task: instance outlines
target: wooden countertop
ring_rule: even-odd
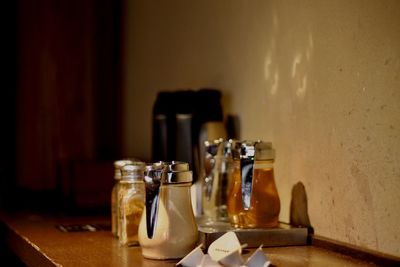
[[[94,224],[104,229],[109,223],[108,218],[92,217],[82,218],[53,217],[31,214],[12,216],[3,214],[1,217],[6,235],[6,243],[24,263],[30,266],[136,266],[148,267],[153,266],[161,267],[174,266],[179,261],[175,260],[163,261],[146,259],[142,257],[140,247],[120,247],[117,241],[107,229],[93,232],[64,232],[55,227],[60,224]],[[270,259],[274,267],[275,266],[379,266],[374,264],[323,248],[312,246],[292,246],[290,247],[272,247],[263,249]],[[252,250],[245,250],[243,255],[245,259],[251,255]]]

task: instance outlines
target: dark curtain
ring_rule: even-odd
[[[2,136],[3,142],[10,144],[9,152],[6,156],[11,174],[3,176],[3,180],[11,181],[9,187],[16,193],[6,199],[12,198],[21,204],[38,205],[45,206],[50,203],[58,203],[76,200],[80,188],[92,188],[92,192],[105,192],[112,183],[112,170],[110,163],[120,155],[121,117],[120,59],[121,1],[71,0],[67,1],[53,0],[19,0],[15,6],[15,14],[10,20],[15,19],[15,38],[15,49],[14,58],[9,61],[14,70],[15,79],[9,84],[16,90],[8,90],[8,99],[14,103],[9,105],[10,125],[15,137]],[[104,196],[101,200],[92,202],[92,206],[104,204],[108,196]]]

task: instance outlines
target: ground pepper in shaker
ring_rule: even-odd
[[[121,169],[123,166],[133,162],[130,160],[119,160],[114,162],[114,176],[115,182],[112,189],[111,196],[111,230],[114,237],[118,237],[118,217],[119,219],[118,210],[118,197],[119,183],[121,179]]]
[[[144,177],[145,164],[141,162],[134,162],[124,166],[121,168],[122,176],[120,181],[118,197],[119,211],[119,220],[118,224],[119,234],[119,243],[123,246],[138,245],[138,228],[144,207],[145,195],[145,186],[143,181]]]

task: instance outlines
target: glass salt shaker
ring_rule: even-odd
[[[119,160],[114,162],[114,177],[115,181],[111,194],[111,227],[112,233],[114,237],[118,237],[118,197],[119,183],[121,179],[121,169],[123,166],[133,162],[130,160]]]
[[[134,162],[124,166],[121,168],[122,176],[119,185],[118,199],[119,209],[119,219],[118,223],[119,235],[119,243],[123,246],[138,245],[138,228],[144,207],[145,199],[145,185],[143,180],[144,178],[145,163],[139,162]]]

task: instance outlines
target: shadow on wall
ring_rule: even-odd
[[[314,233],[313,227],[311,225],[308,213],[307,195],[304,186],[302,182],[298,182],[293,186],[292,190],[292,194],[290,206],[290,224],[294,226],[300,226],[308,228],[309,233]]]

